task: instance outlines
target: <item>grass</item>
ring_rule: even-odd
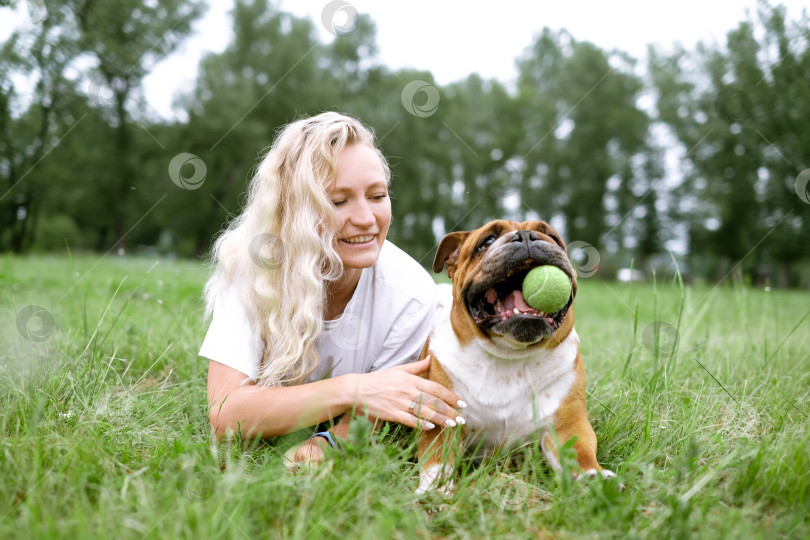
[[[599,440],[599,462],[617,472],[627,489],[619,493],[614,482],[576,482],[549,470],[541,453],[530,446],[477,466],[463,461],[451,500],[416,495],[417,478],[413,433],[394,426],[373,435],[366,422],[355,422],[348,445],[325,466],[291,476],[280,463],[282,451],[307,434],[299,432],[275,441],[218,443],[210,437],[205,402],[206,363],[196,355],[205,332],[200,294],[206,271],[198,262],[145,259],[37,256],[28,258],[0,257],[0,491],[0,538],[301,538],[338,537],[381,538],[442,537],[465,538],[807,538],[810,534],[810,422],[810,293],[794,291],[766,291],[738,286],[690,288],[676,282],[626,285],[581,279],[576,305],[577,327],[588,372],[589,413]]]

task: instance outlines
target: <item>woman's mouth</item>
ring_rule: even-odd
[[[342,238],[340,240],[342,243],[347,244],[354,246],[362,246],[370,243],[374,241],[377,235],[357,235],[359,236],[354,236]]]

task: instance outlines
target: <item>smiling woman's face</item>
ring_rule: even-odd
[[[353,144],[344,148],[338,156],[336,171],[336,181],[328,190],[328,194],[334,206],[340,225],[336,240],[336,250],[346,268],[362,269],[374,265],[378,258],[391,222],[391,207],[384,168],[376,151],[365,144]]]

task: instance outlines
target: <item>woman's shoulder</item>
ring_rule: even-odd
[[[428,301],[432,300],[435,294],[435,283],[433,279],[424,267],[406,252],[391,242],[386,240],[381,251],[380,256],[374,268],[375,280],[383,283],[387,286],[417,297],[423,296]]]

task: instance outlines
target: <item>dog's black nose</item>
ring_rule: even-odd
[[[526,242],[535,241],[539,240],[539,236],[534,231],[520,230],[521,231],[516,231],[511,240],[513,242]]]

